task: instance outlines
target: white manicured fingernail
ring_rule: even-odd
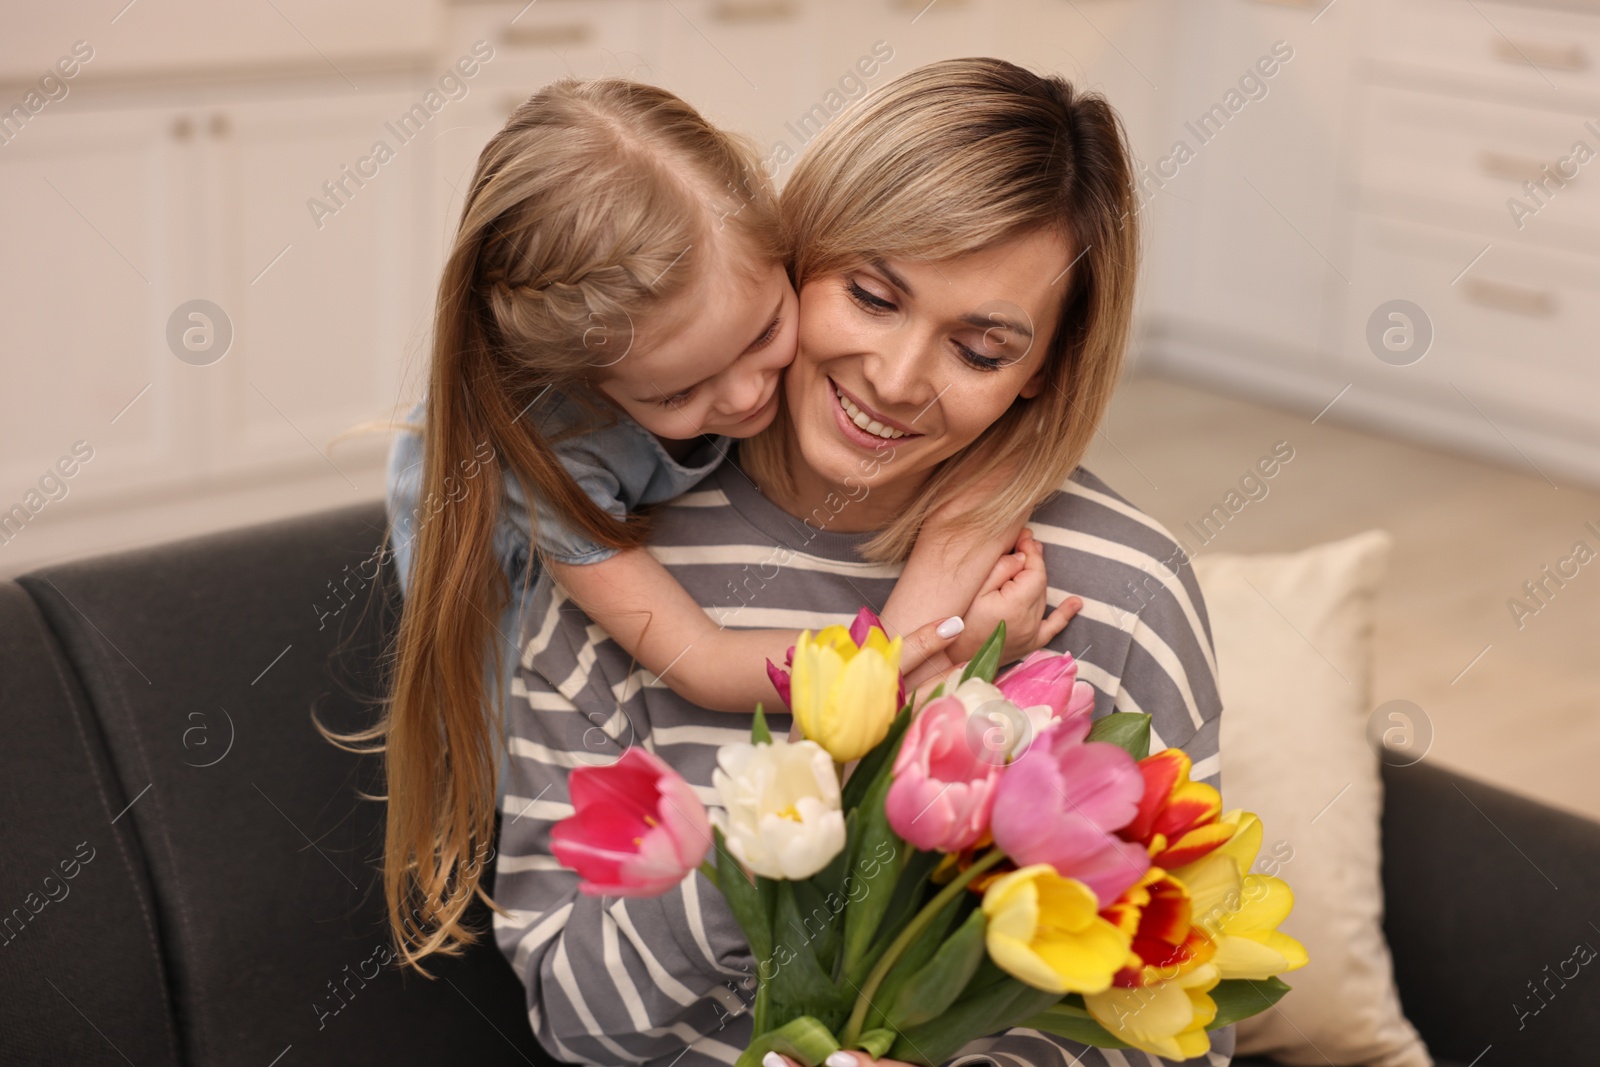
[[[762,1063],[764,1067],[787,1067],[786,1061],[780,1054],[774,1051],[770,1051],[763,1056]]]
[[[826,1057],[825,1061],[826,1067],[856,1067],[856,1057],[850,1053],[842,1050],[837,1050]]]
[[[937,635],[942,638],[951,638],[960,634],[964,629],[964,621],[959,615],[944,620],[936,629]],[[830,1064],[829,1067],[854,1067],[853,1057],[848,1064]]]

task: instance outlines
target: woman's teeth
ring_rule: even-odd
[[[892,440],[905,436],[905,431],[886,426],[868,416],[845,396],[842,390],[836,389],[836,394],[843,409],[852,422],[860,428],[885,439]]]

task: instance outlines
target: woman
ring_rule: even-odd
[[[814,141],[782,196],[801,300],[799,353],[785,380],[783,409],[771,428],[655,519],[650,549],[722,625],[821,627],[883,602],[923,516],[967,482],[1004,469],[1007,489],[971,521],[998,528],[1016,507],[1030,508],[1057,602],[1068,579],[1086,605],[1049,647],[1074,654],[1097,695],[1096,714],[1135,710],[1153,715],[1152,747],[1182,746],[1194,761],[1193,778],[1217,786],[1219,709],[1210,631],[1198,586],[1171,536],[1079,465],[1119,376],[1130,316],[1137,249],[1129,159],[1118,122],[1104,101],[998,60],[975,59],[929,64],[884,87],[840,117]],[[659,899],[585,897],[548,853],[549,827],[570,812],[565,783],[571,766],[612,760],[638,743],[670,762],[708,802],[716,746],[749,737],[745,724],[688,704],[634,665],[548,582],[534,592],[518,687],[527,694],[509,722],[512,758],[495,875],[496,938],[528,989],[531,1024],[552,1056],[574,1062],[731,1063],[750,1038],[751,977],[759,967],[723,900],[698,873]],[[1102,1053],[1020,1028],[972,1042],[954,1062],[1107,1064]],[[1232,1054],[1232,1030],[1213,1033],[1213,1063]],[[889,441],[859,426],[862,416],[903,434]],[[1130,592],[1136,582],[1161,588],[1152,600]],[[774,733],[790,728],[790,715],[770,716]],[[1129,1049],[1125,1063],[1161,1062]]]

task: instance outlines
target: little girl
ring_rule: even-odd
[[[388,489],[392,544],[404,596],[387,717],[360,738],[383,740],[389,784],[385,879],[391,924],[407,963],[475,940],[459,920],[479,882],[476,858],[493,839],[497,789],[505,780],[502,711],[523,639],[540,621],[520,617],[539,560],[588,617],[680,696],[704,707],[749,715],[758,701],[777,704],[764,660],[781,662],[796,630],[722,630],[647,551],[648,508],[684,494],[722,461],[733,441],[764,430],[777,411],[780,376],[796,352],[797,299],[786,272],[775,198],[754,152],[666,90],[628,80],[554,82],[524,103],[481,153],[438,293],[427,399],[410,414],[422,431],[401,433],[391,458]],[[914,683],[967,658],[1001,618],[1008,622],[1007,660],[1051,641],[1082,603],[1071,597],[1046,618],[1043,555],[1019,522],[1002,538],[981,538],[943,523],[964,511],[960,500],[927,524],[882,615],[890,633],[906,634],[903,668]]]

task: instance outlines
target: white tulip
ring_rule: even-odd
[[[970,716],[976,714],[989,724],[977,735],[986,749],[999,761],[1009,763],[1027,750],[1033,740],[1051,721],[1052,709],[1047,705],[1022,708],[1005,697],[996,685],[975,677],[960,681],[964,667],[957,667],[944,678],[944,695],[953,696],[961,702]]]
[[[723,808],[710,811],[712,821],[721,831],[733,856],[756,874],[770,878],[800,880],[821,871],[843,848],[847,839],[839,786],[831,756],[814,741],[768,744],[737,743],[720,746],[712,782]]]

